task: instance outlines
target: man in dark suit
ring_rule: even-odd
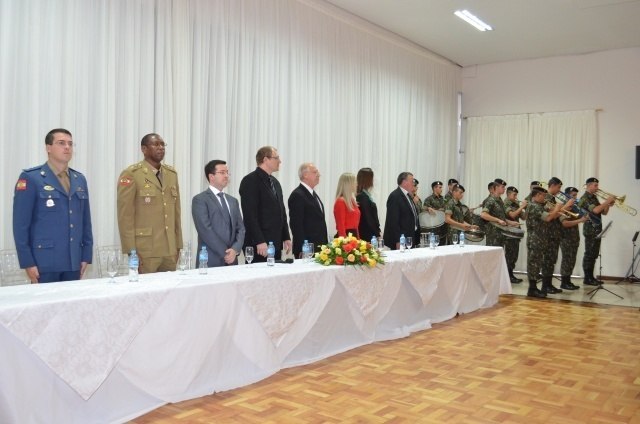
[[[303,163],[299,168],[298,174],[301,182],[299,186],[293,190],[288,200],[290,225],[293,238],[293,253],[296,258],[301,257],[302,247],[304,240],[314,244],[314,249],[317,251],[319,246],[328,242],[324,210],[324,206],[314,189],[320,181],[320,174],[316,166],[312,163]]]
[[[407,237],[413,237],[413,241],[417,241],[419,237],[419,230],[418,211],[413,200],[412,192],[414,179],[413,174],[406,172],[401,172],[397,179],[398,188],[391,192],[386,202],[387,211],[384,229],[384,236],[385,245],[393,249],[398,249],[400,236],[403,234]]]
[[[283,247],[288,253],[291,249],[291,245],[281,185],[271,174],[278,171],[281,161],[276,149],[270,146],[266,146],[259,149],[256,155],[257,168],[242,179],[239,189],[243,216],[246,230],[244,246],[253,246],[255,251],[254,262],[266,262],[268,241],[272,241],[276,249],[275,258],[280,259]]]
[[[45,138],[45,143],[48,159],[46,163],[23,171],[15,185],[13,211],[13,233],[20,267],[24,268],[31,283],[44,283],[82,279],[88,265],[92,259],[93,242],[87,181],[81,173],[68,167],[73,155],[73,142],[71,133],[67,129],[59,128],[50,131]]]
[[[198,253],[205,244],[208,252],[208,267],[213,267],[238,264],[237,257],[240,253],[243,246],[245,231],[238,200],[222,191],[229,183],[229,172],[225,161],[219,160],[212,160],[205,167],[205,174],[210,186],[192,199],[192,215],[198,235]]]

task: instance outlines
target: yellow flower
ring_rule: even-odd
[[[322,261],[327,261],[328,257],[328,255],[324,252],[320,254],[319,257]]]
[[[335,250],[334,249],[336,255],[340,255],[342,254],[342,250],[338,247],[336,247]]]
[[[347,260],[350,262],[355,262],[355,256],[353,254],[349,254],[347,257]]]
[[[330,261],[328,260],[327,259],[324,263],[325,267],[326,266],[330,265]]]
[[[338,238],[339,239],[334,239],[332,242],[332,244],[334,248],[339,246],[341,243],[340,239]]]
[[[369,259],[368,263],[370,267],[375,267],[377,263],[375,259]]]

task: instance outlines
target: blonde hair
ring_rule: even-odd
[[[344,200],[348,210],[352,211],[356,209],[357,205],[356,196],[356,176],[351,173],[343,173],[339,178],[338,184],[336,192],[336,200],[342,197]]]

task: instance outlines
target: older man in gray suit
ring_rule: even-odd
[[[192,215],[198,235],[198,253],[205,244],[208,252],[208,266],[213,267],[238,264],[237,257],[242,249],[245,233],[245,229],[240,210],[239,203],[237,199],[223,192],[229,181],[229,172],[225,161],[219,160],[212,160],[205,167],[205,174],[210,186],[192,199]]]

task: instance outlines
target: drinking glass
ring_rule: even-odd
[[[420,247],[422,247],[423,248],[428,246],[428,233],[421,233],[420,243]]]
[[[107,273],[110,278],[110,283],[115,283],[115,276],[117,275],[119,267],[119,257],[120,255],[116,252],[112,252],[108,254],[107,263]]]
[[[178,266],[180,274],[184,274],[187,267],[187,264],[189,259],[189,255],[187,250],[186,249],[182,249],[181,248],[179,257]]]
[[[384,250],[385,248],[384,240],[383,238],[379,238],[378,241],[378,246],[379,246],[378,250],[379,252]]]
[[[436,234],[434,237],[434,242],[435,246],[438,246],[440,241],[439,239],[439,235]]]
[[[247,246],[245,249],[245,259],[248,264],[251,264],[252,260],[253,262],[254,254],[254,248],[251,246]]]
[[[405,245],[407,249],[411,249],[413,243],[412,242],[412,238],[413,237],[409,236],[405,238]]]
[[[452,235],[452,241],[453,245],[457,245],[458,243],[458,234],[456,233]]]
[[[315,252],[315,248],[313,243],[308,243],[309,249],[307,258],[305,258],[307,262],[311,262],[313,260]]]

